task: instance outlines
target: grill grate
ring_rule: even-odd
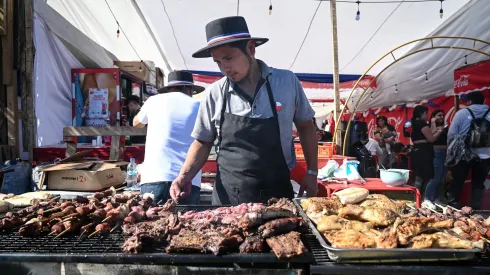
[[[66,235],[56,239],[52,236],[40,236],[32,238],[20,236],[13,232],[0,234],[0,259],[14,261],[54,261],[77,262],[106,263],[120,263],[124,262],[145,264],[152,263],[190,264],[194,263],[201,264],[223,264],[250,263],[254,265],[263,263],[274,264],[287,264],[287,261],[278,260],[273,253],[240,254],[234,253],[221,256],[216,256],[208,254],[165,254],[165,247],[160,245],[147,246],[138,254],[122,254],[122,247],[125,239],[120,228],[113,232],[104,236],[95,236],[91,238],[81,238],[77,235]],[[321,263],[329,261],[326,253],[310,230],[302,236],[304,243],[310,253],[292,260],[292,264],[313,264],[315,259]],[[191,205],[177,206],[177,211],[183,212],[192,211],[201,211],[218,208],[218,206],[204,205],[195,206]]]

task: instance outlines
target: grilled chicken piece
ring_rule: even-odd
[[[386,249],[391,248],[396,248],[398,245],[397,228],[402,221],[400,218],[397,218],[393,225],[393,227],[389,228],[386,229],[382,231],[373,230],[372,229],[370,233],[374,235],[373,238],[376,244],[376,248],[382,248]]]
[[[406,207],[406,203],[402,201],[392,201],[387,197],[385,195],[377,194],[371,194],[359,205],[367,209],[368,208],[376,208],[389,209],[399,214],[401,214],[405,208]]]
[[[483,248],[479,242],[472,242],[468,240],[465,240],[447,233],[437,232],[433,234],[424,234],[411,238],[408,247],[415,249],[433,248],[454,249],[466,249]]]
[[[350,229],[345,230],[335,231],[329,231],[324,233],[324,235],[334,248],[376,248],[376,243],[372,237],[365,234],[356,230]]]
[[[296,215],[297,213],[297,209],[291,200],[284,198],[276,199],[278,198],[273,198],[268,201],[269,207],[267,208],[280,209],[290,211]]]
[[[398,239],[400,244],[404,245],[408,244],[408,239],[413,236],[415,236],[428,231],[436,229],[446,229],[452,228],[454,223],[452,220],[448,220],[437,222],[435,222],[434,218],[407,218],[398,228]]]
[[[321,220],[317,223],[317,227],[318,231],[322,233],[327,231],[340,230],[351,229],[362,232],[369,232],[372,228],[372,223],[365,223],[358,221],[353,221],[342,218],[335,215],[331,215],[329,216],[323,216]]]
[[[371,208],[366,208],[356,205],[348,205],[338,210],[338,215],[341,217],[361,220],[369,222],[375,226],[388,226],[392,224],[396,219],[399,215],[395,212],[389,209]]]
[[[327,213],[332,214],[337,214],[338,209],[339,209],[343,206],[338,198],[338,197],[335,196],[331,198],[317,197],[309,198],[302,200],[301,201],[301,205],[304,210],[306,213],[313,212],[321,212],[325,209]]]

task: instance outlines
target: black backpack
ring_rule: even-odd
[[[490,122],[486,118],[490,111],[490,107],[481,118],[476,118],[473,112],[468,108],[467,109],[472,117],[472,120],[470,124],[470,128],[467,135],[467,140],[469,145],[473,148],[477,148],[490,147]]]

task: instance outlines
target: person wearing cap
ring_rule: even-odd
[[[171,196],[175,199],[187,196],[190,190],[190,181],[206,162],[214,140],[218,138],[217,174],[212,197],[213,204],[237,204],[251,202],[264,202],[273,197],[292,198],[294,194],[290,179],[290,171],[295,165],[295,150],[292,137],[292,127],[294,122],[299,133],[308,168],[307,172],[301,183],[300,193],[306,191],[308,196],[315,196],[318,190],[317,179],[317,141],[315,128],[312,122],[314,112],[309,103],[297,77],[290,71],[271,68],[262,61],[255,58],[255,48],[267,42],[268,38],[254,38],[250,34],[244,17],[233,16],[214,20],[206,25],[207,46],[192,55],[196,58],[205,58],[212,57],[225,77],[207,87],[192,134],[195,139],[189,150],[186,160],[179,175],[172,183]]]
[[[197,117],[200,103],[191,96],[201,92],[205,89],[194,84],[192,74],[184,71],[175,71],[168,74],[168,85],[158,90],[159,94],[148,98],[134,119],[133,127],[143,127],[148,124],[145,148],[145,157],[141,174],[141,193],[151,193],[155,195],[154,201],[161,201],[166,202],[169,198],[169,191],[172,180],[177,177],[186,157],[187,152],[194,139],[190,136]],[[187,204],[199,204],[200,194],[201,174],[199,170],[190,181],[192,185],[190,195],[181,199],[178,203]]]

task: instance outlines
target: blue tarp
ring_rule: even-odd
[[[333,75],[331,74],[319,74],[299,73],[295,73],[299,80],[304,81],[320,83],[333,83]],[[360,75],[353,75],[343,74],[339,76],[339,82],[344,82],[351,81],[359,79]],[[192,70],[188,72],[190,72],[194,74],[197,74],[209,76],[223,76],[221,72],[200,71],[196,71]]]

